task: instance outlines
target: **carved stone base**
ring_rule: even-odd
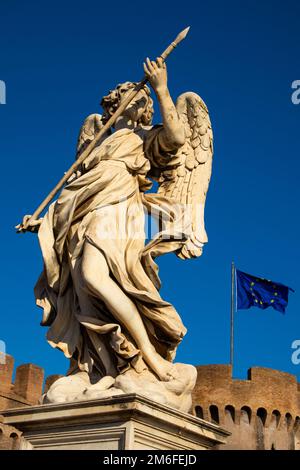
[[[106,376],[92,384],[90,377],[86,372],[79,372],[73,375],[61,378],[54,382],[43,398],[42,403],[47,404],[53,404],[104,398],[120,395],[135,393],[149,398],[157,403],[163,404],[187,413],[191,410],[192,404],[192,391],[195,385],[197,376],[197,371],[194,366],[180,363],[175,363],[173,366],[174,377],[169,381],[161,381],[151,372],[147,370],[140,373],[135,372],[134,369],[130,369],[114,378],[110,376]]]
[[[26,449],[63,450],[136,450],[142,449],[151,450],[193,450],[210,449],[217,445],[224,443],[229,433],[218,426],[172,408],[155,402],[145,397],[134,394],[122,395],[109,398],[69,403],[55,404],[49,404],[3,411],[4,422],[20,430],[27,442]]]

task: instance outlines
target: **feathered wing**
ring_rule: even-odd
[[[100,132],[104,125],[102,115],[95,113],[88,116],[81,127],[79,133],[76,150],[76,155],[75,159],[77,160],[81,154],[86,148],[94,139],[96,135]],[[86,163],[82,163],[77,169],[69,179],[67,183],[71,183],[75,179],[81,176],[81,175],[85,170]],[[110,133],[110,131],[107,131],[100,140],[97,146],[99,146],[103,141]]]
[[[180,157],[180,164],[175,170],[162,172],[159,182],[158,194],[171,198],[177,203],[185,205],[185,211],[191,218],[192,233],[190,237],[177,252],[177,256],[183,259],[198,257],[202,254],[202,247],[208,240],[205,228],[204,217],[205,202],[211,176],[213,151],[213,136],[211,124],[207,107],[201,98],[196,93],[188,92],[179,96],[176,103],[176,107],[180,118],[184,124],[186,137],[185,144],[179,149],[178,153]]]
[[[88,116],[85,120],[80,130],[77,143],[77,149],[76,160],[86,147],[93,141],[95,137],[100,131],[104,125],[101,115],[96,113]]]

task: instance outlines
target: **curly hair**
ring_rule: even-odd
[[[100,103],[104,111],[102,119],[105,122],[113,115],[119,106],[123,95],[129,90],[135,88],[138,83],[136,82],[123,82],[125,83],[118,84],[116,88],[110,91],[109,94],[103,97]],[[142,89],[146,94],[148,98],[146,108],[144,112],[139,121],[142,125],[151,125],[154,111],[153,106],[153,101],[150,95],[150,91],[149,86],[145,85]]]

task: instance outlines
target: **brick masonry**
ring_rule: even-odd
[[[255,367],[248,370],[248,380],[233,379],[231,365],[208,365],[197,367],[198,374],[196,386],[193,393],[193,413],[206,420],[219,424],[232,433],[223,449],[250,449],[254,450],[273,449],[300,449],[300,386],[297,382],[296,377],[290,374],[267,368]],[[39,399],[61,375],[55,375],[49,376],[44,383],[44,372],[42,368],[32,364],[25,364],[17,367],[14,384],[12,380],[14,367],[14,359],[10,356],[6,356],[6,364],[0,364],[0,415],[2,410],[24,406],[35,405],[39,403]],[[3,424],[0,417],[0,449],[18,449],[22,438],[19,431]]]
[[[193,395],[193,410],[196,415],[205,419],[219,424],[232,433],[226,444],[222,449],[238,449],[269,450],[283,449],[287,450],[300,449],[300,385],[297,381],[295,376],[287,373],[267,368],[255,367],[248,370],[248,380],[232,379],[232,370],[230,365],[208,365],[197,367],[198,374],[196,386]]]
[[[16,370],[15,380],[13,384],[12,378],[14,369],[14,358],[8,355],[7,354],[5,364],[0,364],[0,409],[14,408],[26,405],[32,405],[37,404],[39,399],[42,395],[43,389],[44,372],[42,368],[32,364],[26,364],[18,366]]]

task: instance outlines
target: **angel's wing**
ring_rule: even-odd
[[[85,120],[80,130],[77,143],[77,149],[76,160],[83,151],[89,144],[89,143],[93,141],[95,137],[100,131],[104,125],[101,114],[90,114]],[[104,138],[108,136],[106,134]]]
[[[86,148],[94,139],[95,137],[100,131],[104,125],[101,115],[96,113],[88,116],[85,120],[80,130],[77,142],[76,155],[75,159],[77,160],[81,154]],[[68,184],[71,183],[85,172],[85,163],[82,163],[77,169],[70,177],[67,182]],[[103,141],[110,133],[108,130],[102,137],[96,146],[99,146]]]
[[[205,228],[204,219],[204,212],[205,202],[210,180],[212,167],[213,145],[213,135],[208,110],[202,99],[196,93],[188,92],[179,96],[176,103],[176,107],[180,118],[185,125],[186,142],[178,151],[181,163],[175,170],[163,172],[159,182],[160,184],[158,193],[173,199],[178,203],[186,205],[185,210],[191,215],[192,231],[191,235],[176,255],[183,259],[197,257],[202,254],[202,247],[208,240]]]

